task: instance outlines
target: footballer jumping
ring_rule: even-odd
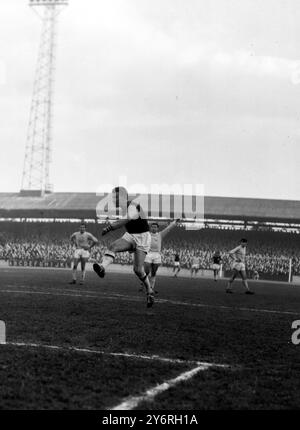
[[[123,187],[117,187],[112,190],[112,200],[115,207],[122,210],[123,218],[107,225],[102,231],[102,235],[105,235],[111,231],[125,226],[126,232],[123,236],[112,243],[107,250],[102,260],[101,264],[94,263],[93,268],[96,273],[100,278],[104,278],[107,267],[114,262],[116,253],[128,251],[134,253],[134,271],[137,276],[144,285],[147,293],[147,307],[151,307],[154,302],[154,293],[147,275],[144,268],[144,263],[146,256],[150,249],[151,243],[151,236],[149,230],[149,225],[142,208],[140,204],[129,200],[127,190]]]

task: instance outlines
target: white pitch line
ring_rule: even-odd
[[[299,315],[299,312],[288,311],[284,311],[268,309],[251,308],[243,307],[233,307],[222,305],[211,305],[203,303],[195,303],[178,301],[167,299],[157,299],[156,297],[155,303],[167,303],[175,305],[195,307],[216,309],[229,310],[241,311],[252,312],[269,313],[273,314],[294,315]],[[136,297],[124,295],[116,293],[103,293],[107,299],[115,299],[119,298],[124,300],[135,301],[142,301],[143,299]],[[96,293],[93,297],[97,297]],[[83,290],[80,291],[84,292]]]
[[[114,407],[108,410],[131,410],[137,407],[142,402],[146,401],[151,401],[159,394],[170,389],[171,388],[180,383],[188,380],[195,376],[199,372],[207,370],[211,366],[202,364],[190,370],[185,372],[181,374],[175,378],[168,380],[160,384],[145,391],[142,395],[138,396],[133,396],[126,399],[121,402],[121,403]]]
[[[219,309],[228,310],[243,311],[252,312],[269,313],[274,314],[295,315],[299,315],[299,313],[298,312],[288,311],[283,311],[267,309],[252,308],[242,307],[233,307],[222,305],[211,305],[199,303],[191,303],[187,302],[175,301],[167,299],[158,299],[157,302],[165,303],[170,303],[175,305],[179,305],[195,307],[208,308]]]
[[[175,305],[195,307],[206,308],[218,309],[229,310],[241,311],[256,312],[276,314],[293,315],[299,315],[299,312],[287,311],[272,310],[255,308],[239,307],[233,307],[222,305],[212,305],[200,303],[195,303],[178,301],[167,299],[156,299],[154,303],[167,303]],[[132,301],[141,301],[141,299],[130,296],[114,293],[114,296],[107,296],[107,298],[118,298],[126,300],[130,299]]]
[[[90,354],[114,356],[121,357],[137,359],[158,361],[171,363],[174,364],[192,364],[199,363],[196,361],[188,361],[163,357],[156,355],[144,355],[125,353],[107,352],[109,351],[98,350],[87,348],[73,347],[75,346],[67,347],[59,346],[55,345],[41,344],[36,343],[14,342],[6,342],[5,345],[9,345],[18,347],[39,348],[49,349],[67,352],[74,352]]]
[[[101,299],[103,296],[107,299],[112,300],[122,300],[136,302],[141,302],[143,299],[139,297],[130,296],[114,293],[110,293],[102,292],[100,296],[96,291],[91,294],[85,294],[88,292],[80,289],[77,293],[49,292],[42,291],[20,290],[1,290],[0,288],[0,293],[35,294],[40,295],[55,296],[59,296],[87,298],[97,298]],[[168,299],[156,299],[154,303],[161,304],[166,303],[176,305],[192,307],[217,309],[235,311],[251,312],[260,313],[265,313],[283,315],[287,315],[298,316],[299,312],[288,311],[284,311],[268,309],[251,308],[243,307],[233,307],[222,305],[212,305],[200,303],[196,303],[177,301],[172,300]],[[16,287],[14,286],[8,286],[6,287]],[[52,290],[55,291],[62,291],[60,290]],[[21,288],[24,286],[20,286]]]
[[[101,296],[97,295],[91,295],[87,294],[75,293],[69,294],[71,293],[53,292],[38,291],[24,290],[0,290],[0,293],[6,293],[25,294],[31,294],[51,296],[59,296],[76,297],[80,297],[80,298],[84,297],[91,298],[96,298]]]
[[[36,348],[41,348],[54,350],[68,352],[74,352],[91,354],[111,356],[142,360],[147,360],[164,362],[174,364],[193,365],[209,367],[227,368],[231,367],[226,364],[213,363],[203,362],[195,360],[185,360],[173,358],[163,357],[156,355],[133,354],[129,353],[115,352],[110,352],[101,350],[97,350],[88,348],[75,347],[73,346],[67,347],[55,345],[43,344],[36,343],[14,342],[6,342],[5,344],[1,344],[0,348],[6,345],[19,347]]]
[[[200,303],[195,303],[178,301],[167,299],[156,299],[154,303],[168,303],[176,305],[188,306],[195,307],[219,309],[230,310],[247,311],[252,312],[260,312],[265,313],[295,315],[299,315],[299,312],[288,311],[284,311],[268,309],[264,309],[241,307],[233,307],[222,305],[212,305]],[[142,301],[142,298],[124,295],[118,293],[114,293],[100,292],[108,298],[116,298],[129,299],[132,301]],[[98,294],[98,292],[93,290],[89,291],[85,290],[67,290],[73,292],[82,293],[95,294],[95,298]]]

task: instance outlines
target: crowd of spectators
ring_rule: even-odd
[[[293,263],[293,274],[300,275],[300,262],[299,235],[294,233],[288,233],[268,231],[240,230],[208,228],[192,231],[179,227],[169,233],[163,244],[162,258],[164,266],[172,266],[176,252],[180,255],[181,267],[189,269],[193,255],[199,257],[201,269],[210,269],[212,265],[212,256],[216,250],[220,251],[224,270],[230,270],[228,251],[237,246],[239,241],[243,237],[248,238],[247,257],[247,269],[249,273],[257,271],[261,274],[280,275],[288,275],[291,258]],[[71,267],[74,250],[69,239],[71,234],[78,229],[78,223],[15,223],[1,222],[0,227],[2,234],[2,246],[0,243],[0,259],[5,260],[11,265],[55,267]],[[113,232],[104,238],[101,237],[101,225],[89,224],[86,229],[99,238],[99,246],[94,247],[91,252],[91,260],[100,260],[109,242],[120,236],[120,232]],[[116,263],[123,264],[129,264],[132,260],[132,255],[128,253],[119,253],[116,259]]]

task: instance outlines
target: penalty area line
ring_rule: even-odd
[[[208,370],[211,366],[208,364],[201,364],[196,367],[190,370],[185,372],[174,378],[166,381],[147,390],[139,396],[133,396],[125,399],[119,404],[107,410],[131,410],[138,407],[140,403],[145,402],[153,401],[156,396],[166,391],[180,383],[185,382],[192,378],[197,374],[202,371]]]
[[[45,291],[23,290],[0,290],[0,294],[3,293],[26,294],[52,296],[60,296],[69,297],[102,299],[104,298],[108,300],[118,300],[134,302],[141,302],[144,300],[140,297],[131,296],[115,293],[104,292],[100,293],[90,291],[78,290],[78,293],[73,290],[68,290],[73,292],[72,293],[64,292],[61,290]],[[202,303],[196,303],[179,301],[168,299],[156,299],[154,304],[167,304],[191,307],[213,309],[217,309],[227,311],[234,311],[247,312],[262,313],[280,315],[289,315],[298,316],[299,313],[291,311],[286,311],[270,309],[241,307],[218,305],[213,305]],[[8,288],[15,286],[7,285]],[[22,288],[25,286],[19,286]]]

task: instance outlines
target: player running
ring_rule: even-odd
[[[233,292],[231,287],[237,275],[240,274],[243,284],[246,289],[246,294],[254,294],[254,292],[249,289],[247,280],[245,264],[246,253],[247,239],[241,239],[240,245],[229,252],[229,257],[232,261],[233,274],[228,283],[226,290],[227,293],[231,293]]]
[[[97,244],[98,244],[98,240],[90,233],[86,231],[86,227],[85,223],[81,223],[79,231],[72,234],[70,239],[72,244],[76,247],[74,254],[73,261],[72,278],[73,278],[70,284],[76,284],[77,280],[77,267],[79,262],[81,262],[81,278],[80,282],[81,286],[84,282],[86,273],[85,267],[88,260],[90,256],[90,249]]]
[[[213,266],[212,266],[214,274],[214,281],[217,282],[217,277],[219,276],[220,272],[221,265],[222,259],[221,255],[219,251],[216,251],[213,256]]]
[[[200,257],[196,255],[194,255],[191,259],[191,263],[190,267],[191,273],[191,278],[193,277],[193,273],[196,276],[200,268]]]
[[[173,268],[174,277],[177,277],[181,269],[180,264],[180,257],[178,253],[176,253],[174,257]]]
[[[150,284],[153,290],[155,286],[156,278],[157,271],[162,261],[161,255],[162,241],[171,230],[176,226],[179,221],[179,218],[169,224],[167,227],[160,232],[158,231],[159,227],[158,223],[154,222],[152,223],[150,228],[151,240],[150,250],[145,259],[145,263],[144,265],[146,274],[149,275],[150,273]],[[156,293],[157,295],[157,291],[153,291]]]
[[[121,209],[125,213],[125,217],[113,223],[109,223],[102,231],[102,235],[105,235],[111,231],[125,226],[126,232],[123,236],[112,243],[106,252],[100,265],[94,262],[93,269],[101,279],[105,276],[105,272],[107,268],[115,259],[116,253],[129,251],[134,253],[134,271],[137,276],[143,283],[146,289],[147,295],[147,307],[151,307],[154,302],[154,293],[147,275],[144,268],[144,264],[145,258],[150,249],[151,239],[148,222],[142,209],[140,204],[129,201],[127,190],[123,187],[117,187],[112,190],[112,196],[115,207]]]

